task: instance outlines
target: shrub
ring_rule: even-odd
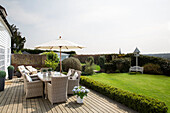
[[[72,57],[68,58],[67,58],[62,61],[62,63],[63,71],[68,72],[69,67],[70,68],[78,70],[81,70],[82,68],[81,64],[79,60],[79,59]]]
[[[94,64],[94,59],[91,55],[90,58],[89,56],[86,62],[89,62],[91,66]]]
[[[170,60],[163,59],[163,58],[149,56],[141,55],[138,57],[138,65],[140,66],[144,66],[146,64],[150,63],[154,64],[158,64],[160,66],[161,70],[163,73],[164,74],[170,76],[170,67],[169,69],[170,65]],[[131,58],[131,62],[132,66],[135,65],[136,65],[136,56],[135,58],[133,54],[128,54],[124,56],[126,57],[130,57]]]
[[[58,66],[59,60],[58,56],[55,52],[51,51],[52,52],[47,52],[43,53],[44,56],[44,53],[47,57],[47,59],[45,61],[45,65],[48,67],[52,68],[53,70],[57,70],[56,69]]]
[[[130,59],[128,58],[118,58],[113,60],[109,63],[105,63],[104,67],[105,71],[105,72],[110,73],[116,72],[116,70],[119,70],[119,72],[128,72],[130,67]]]
[[[101,69],[104,69],[105,60],[105,56],[100,56],[98,60],[99,60],[98,63],[99,61],[99,65]]]
[[[116,70],[115,73],[120,73],[120,70]]]
[[[166,113],[168,109],[164,102],[159,101],[159,100],[151,98],[146,96],[140,95],[126,91],[101,83],[83,76],[81,76],[80,84],[85,85],[85,86],[94,90],[102,94],[107,96],[112,99],[121,103],[122,104],[126,105],[126,106],[135,110],[141,113]]]
[[[119,70],[121,72],[128,72],[130,67],[130,59],[128,58],[118,58],[111,61],[111,62],[114,66],[115,68],[116,66],[116,70],[113,71]]]
[[[4,71],[0,71],[0,78],[5,78],[6,74],[6,72]]]
[[[93,75],[94,73],[94,68],[93,67],[95,66],[91,65],[91,62],[86,62],[84,73],[84,74],[89,75]]]
[[[14,70],[14,66],[10,65],[9,67],[8,65],[8,70]]]
[[[145,64],[144,67],[144,73],[151,74],[162,74],[162,72],[160,66],[157,64],[147,63],[149,64]]]
[[[116,65],[115,65],[112,63],[105,63],[104,65],[104,69],[106,73],[113,73],[116,69]]]

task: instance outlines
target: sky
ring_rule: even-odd
[[[7,19],[10,24],[15,24],[19,29],[22,34],[22,36],[26,37],[26,41],[25,48],[33,48],[37,45],[56,39],[60,36],[64,39],[85,46],[86,48],[79,50],[75,50],[79,54],[89,54],[112,53],[118,53],[120,47],[122,53],[132,53],[137,46],[142,54],[155,53],[170,53],[170,0],[0,0],[0,4],[5,8],[8,14]]]

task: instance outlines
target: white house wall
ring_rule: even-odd
[[[10,59],[11,53],[11,37],[6,27],[3,22],[1,16],[0,19],[0,27],[1,25],[4,29],[5,30],[0,30],[0,70],[2,70],[6,71],[7,75],[6,78],[8,77],[8,73],[7,68],[11,63],[10,61],[11,57]]]

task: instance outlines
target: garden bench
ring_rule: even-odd
[[[136,71],[137,72],[141,72],[143,75],[143,72],[144,68],[139,66],[133,66],[129,68],[129,72]]]

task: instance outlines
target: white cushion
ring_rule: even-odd
[[[74,80],[76,80],[78,76],[79,76],[77,72],[75,72],[72,78]]]
[[[67,74],[67,76],[70,76],[72,74],[72,70],[70,68]]]
[[[29,81],[27,82],[32,82],[32,81],[31,77],[26,74],[25,73],[26,79]]]

